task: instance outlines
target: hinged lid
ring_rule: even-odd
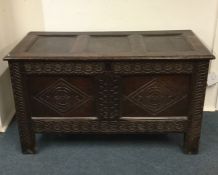
[[[19,60],[25,60],[29,59],[36,60],[88,60],[120,60],[129,59],[127,60],[136,59],[140,60],[147,59],[213,59],[214,57],[208,50],[199,40],[191,30],[184,30],[180,31],[164,31],[134,32],[30,32],[11,52],[4,60],[10,60],[14,59]]]

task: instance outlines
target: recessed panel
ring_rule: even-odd
[[[149,75],[147,76],[130,76],[123,78],[122,85],[122,90],[123,94],[122,101],[122,117],[137,117],[170,116],[187,116],[188,106],[189,106],[188,102],[190,89],[189,88],[189,75]]]
[[[76,38],[76,36],[39,36],[32,44],[32,46],[27,49],[27,52],[34,53],[60,53],[69,53],[72,49],[74,45]]]
[[[156,52],[177,51],[191,51],[193,50],[192,47],[186,40],[183,36],[179,34],[174,34],[176,35],[143,35],[143,39],[145,46],[145,51]]]
[[[87,49],[89,52],[104,53],[129,52],[130,50],[130,45],[128,37],[124,35],[118,36],[95,36],[91,35],[89,39]]]
[[[31,76],[28,78],[29,94],[29,98],[31,109],[31,117],[46,117],[50,116],[55,117],[62,117],[60,116],[69,117],[94,117],[94,86],[93,82],[91,78],[83,77],[77,76],[79,77],[73,77],[67,76],[63,77],[39,76]]]

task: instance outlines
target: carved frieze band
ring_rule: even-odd
[[[33,124],[35,132],[59,132],[80,133],[84,133],[84,132],[88,133],[92,132],[99,133],[130,133],[157,132],[184,132],[187,126],[187,121],[183,120],[171,120],[163,121],[165,120],[160,121],[154,120],[156,121],[137,121],[133,122],[129,121],[83,121],[70,120],[62,121],[64,120],[59,121],[55,120],[33,120]]]
[[[105,71],[105,67],[104,63],[97,63],[93,62],[89,63],[76,63],[69,62],[71,63],[63,62],[35,62],[27,63],[29,62],[25,63],[24,64],[24,71],[28,74],[39,74],[43,73],[54,74],[60,73],[58,74],[93,74],[102,73]],[[160,62],[156,61],[158,62],[120,62],[112,63],[112,71],[115,73],[133,74],[142,73],[192,73],[193,69],[193,66],[191,62]]]
[[[193,66],[191,62],[175,62],[177,61],[171,62],[157,62],[154,61],[150,62],[137,62],[139,63],[133,62],[124,62],[114,63],[112,64],[112,68],[113,72],[118,73],[131,74],[146,73],[192,73],[193,69]]]
[[[43,73],[50,74],[91,74],[101,73],[104,72],[104,64],[102,63],[79,63],[58,62],[35,62],[37,63],[32,62],[30,63],[24,63],[24,71],[28,74],[39,74]]]
[[[103,119],[108,120],[119,118],[120,114],[119,112],[120,110],[120,97],[119,90],[120,92],[119,82],[120,78],[119,76],[111,75],[113,76],[108,75],[102,76],[101,75],[96,77],[96,81],[98,85],[97,92],[96,91],[97,96],[96,101],[96,109],[99,119]]]
[[[20,63],[14,62],[16,63],[10,63],[9,66],[11,75],[12,83],[14,94],[16,110],[16,117],[18,121],[20,138],[23,151],[31,152],[34,148],[34,144],[35,140],[34,135],[32,130],[31,125],[30,119],[27,113],[27,109],[25,105],[25,101],[23,91],[24,93],[24,89],[23,84],[24,83],[20,69],[21,67]]]

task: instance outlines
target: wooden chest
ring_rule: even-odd
[[[73,133],[77,134],[90,133],[113,134],[120,133],[164,133],[173,132],[184,133],[184,153],[198,153],[202,116],[209,60],[215,58],[203,45],[191,30],[183,31],[164,31],[142,32],[81,32],[77,33],[67,32],[30,32],[5,59],[9,62],[16,106],[16,112],[22,149],[23,153],[35,153],[35,133]]]

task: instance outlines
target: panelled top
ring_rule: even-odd
[[[160,59],[213,59],[214,57],[200,41],[192,31],[188,30],[178,30],[176,31],[168,31],[128,32],[31,32],[6,56],[5,60],[123,60],[128,59],[128,60]]]

